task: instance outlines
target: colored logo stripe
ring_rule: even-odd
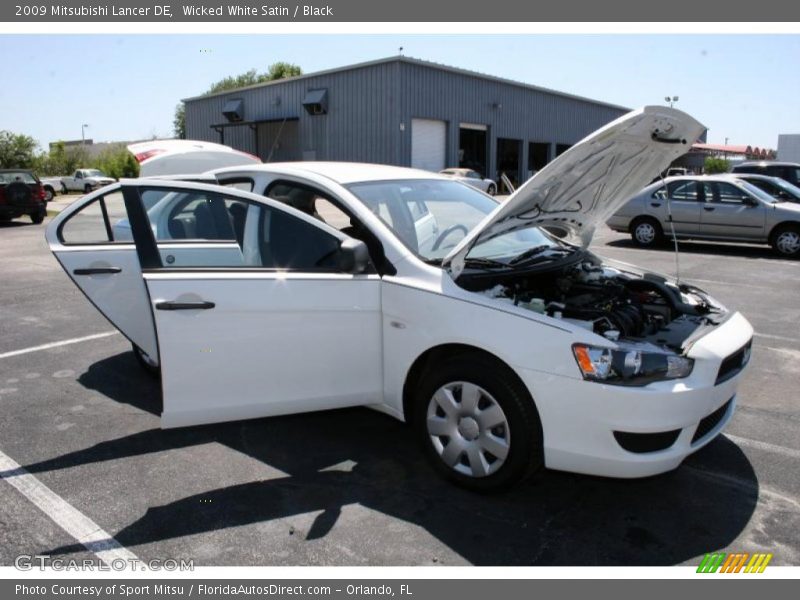
[[[715,573],[718,571],[721,573],[738,573],[743,571],[745,573],[763,573],[773,556],[771,553],[758,553],[751,555],[748,553],[707,553],[704,557],[697,569],[696,573]]]

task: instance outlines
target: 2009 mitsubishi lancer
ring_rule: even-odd
[[[130,340],[143,363],[160,372],[163,394],[162,426],[175,427],[359,405],[371,407],[411,423],[435,469],[462,486],[486,490],[509,485],[544,467],[606,476],[637,477],[668,471],[719,434],[733,414],[738,382],[749,358],[753,330],[746,320],[694,286],[602,259],[586,249],[594,229],[695,141],[704,127],[686,114],[666,107],[646,107],[610,123],[562,154],[503,203],[450,178],[418,170],[366,164],[301,162],[231,166],[211,172],[218,184],[152,179],[126,180],[85,197],[60,214],[47,228],[47,241],[61,265],[97,308]]]

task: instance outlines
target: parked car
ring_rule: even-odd
[[[40,181],[44,190],[45,197],[45,201],[48,202],[52,201],[57,192],[61,190],[61,177],[41,177]]]
[[[38,224],[42,223],[46,215],[46,209],[45,194],[40,181],[32,171],[23,169],[1,169],[0,174],[0,222],[6,221],[26,215],[30,217],[33,223]]]
[[[780,201],[800,203],[800,188],[779,177],[746,173],[737,173],[732,175],[741,180],[746,181]]]
[[[653,247],[674,233],[676,238],[743,242],[772,245],[777,254],[788,257],[800,256],[800,204],[782,201],[771,196],[752,184],[731,175],[717,175],[671,178],[649,185],[613,214],[607,221],[608,226],[615,231],[630,233],[634,242],[641,247]]]
[[[451,168],[440,171],[440,174],[445,175],[474,187],[491,195],[497,194],[497,185],[492,179],[484,178],[476,171],[465,168]]]
[[[426,171],[376,165],[304,162],[249,165],[214,170],[219,185],[156,179],[125,180],[80,199],[55,218],[45,233],[50,247],[68,276],[161,374],[164,428],[354,406],[369,406],[410,424],[436,470],[462,486],[480,490],[501,489],[544,467],[606,476],[639,477],[669,471],[720,433],[733,414],[739,380],[748,361],[753,330],[746,319],[696,287],[601,259],[587,249],[594,227],[686,149],[685,140],[696,140],[704,127],[679,110],[649,106],[614,121],[558,157],[502,204],[474,188]],[[418,202],[436,219],[438,231],[433,242],[419,240]],[[116,239],[114,223],[128,219],[132,239]],[[313,192],[316,205],[292,200],[294,190]],[[557,224],[567,236],[561,240],[541,228]]]
[[[147,177],[193,173],[198,173],[225,166],[236,166],[246,164],[258,164],[262,162],[260,158],[251,154],[234,149],[228,146],[205,141],[176,139],[162,140],[157,139],[134,143],[127,146],[128,151],[132,153],[140,165],[140,177]]]
[[[61,178],[61,191],[65,194],[71,191],[80,191],[85,193],[89,193],[98,188],[116,182],[113,178],[107,176],[101,171],[97,169],[77,169],[72,176]]]
[[[748,173],[766,175],[774,177],[779,177],[796,186],[800,186],[800,164],[790,162],[768,161],[747,161],[734,165],[731,172],[735,174]]]

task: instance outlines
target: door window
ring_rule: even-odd
[[[680,181],[676,182],[670,183],[668,187],[671,200],[692,201],[697,201],[700,199],[699,194],[698,185],[696,181]]]
[[[716,185],[718,194],[714,196],[714,202],[717,202],[725,204],[741,204],[745,203],[749,200],[749,196],[746,192],[731,184],[723,182],[717,182]]]
[[[168,189],[146,189],[141,195],[151,227],[155,235],[162,266],[169,268],[257,268],[314,271],[335,269],[338,259],[339,239],[324,230],[285,211],[235,197],[211,192]]]
[[[66,245],[107,244],[112,243],[132,243],[132,238],[123,197],[121,191],[117,190],[94,200],[72,215],[61,225],[58,234],[60,241]]]

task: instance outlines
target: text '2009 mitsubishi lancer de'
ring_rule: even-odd
[[[595,228],[696,140],[704,128],[687,114],[665,107],[645,107],[610,123],[560,155],[502,204],[474,188],[437,174],[404,168],[348,163],[247,164],[213,171],[218,184],[144,178],[119,182],[81,199],[55,218],[47,229],[47,242],[64,269],[98,309],[130,340],[143,363],[160,372],[163,395],[162,427],[175,427],[359,405],[370,406],[410,423],[436,470],[462,486],[484,490],[506,486],[543,467],[604,476],[639,477],[668,471],[719,434],[733,414],[738,381],[749,358],[753,330],[746,319],[693,286],[602,259],[586,249]]]

